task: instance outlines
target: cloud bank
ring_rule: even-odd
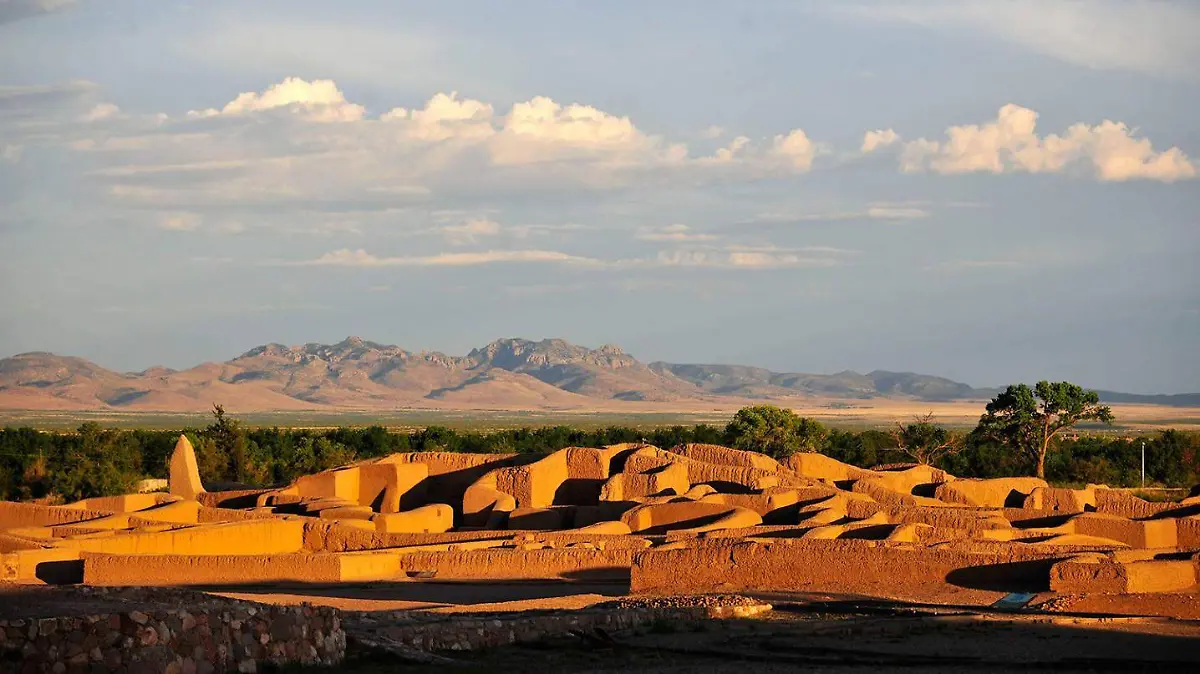
[[[900,159],[901,170],[907,172],[931,171],[942,175],[977,172],[1004,173],[1059,173],[1078,163],[1091,164],[1096,179],[1113,182],[1141,179],[1171,182],[1196,177],[1196,166],[1177,146],[1157,153],[1148,139],[1137,137],[1126,123],[1106,120],[1092,127],[1082,122],[1071,125],[1063,134],[1038,135],[1036,130],[1037,112],[1015,104],[1009,104],[1000,108],[995,119],[985,123],[950,127],[941,141],[921,138],[902,144]],[[863,152],[872,152],[880,149],[887,144],[871,143],[872,135],[864,139]]]

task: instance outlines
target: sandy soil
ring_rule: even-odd
[[[736,410],[747,405],[768,403],[792,408],[800,415],[817,418],[827,423],[847,427],[882,427],[932,412],[939,423],[956,427],[972,427],[977,423],[987,401],[926,402],[903,399],[852,400],[817,398],[793,398],[769,400],[732,399],[720,402],[703,401],[655,402],[592,401],[586,406],[567,409],[492,406],[411,408],[367,410],[348,408],[259,411],[235,409],[238,416],[251,425],[306,427],[331,427],[349,424],[380,424],[393,427],[413,427],[433,424],[478,428],[498,428],[537,425],[661,425],[706,423],[724,425]],[[207,421],[207,413],[103,410],[42,410],[10,407],[0,402],[0,423],[48,428],[75,428],[83,421],[95,421],[107,426],[167,428]],[[1117,423],[1114,430],[1200,429],[1200,407],[1177,407],[1136,404],[1112,404]]]
[[[362,585],[297,586],[284,589],[276,587],[254,587],[240,588],[236,591],[214,591],[216,595],[255,602],[286,605],[304,603],[329,606],[348,611],[378,611],[423,610],[438,613],[489,613],[530,610],[579,609],[626,595],[629,583],[575,583],[548,581],[479,583],[475,582],[413,581],[392,584],[374,583]]]

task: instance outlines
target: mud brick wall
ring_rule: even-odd
[[[344,658],[346,641],[337,610],[307,606],[267,607],[237,604],[214,608],[139,611],[70,617],[0,620],[0,672],[37,673],[112,672],[194,674],[258,671],[260,663],[336,664]]]

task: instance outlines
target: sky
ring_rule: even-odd
[[[274,0],[0,0],[0,357],[33,350],[81,356],[121,371],[228,359],[261,343],[334,342],[348,336],[459,355],[500,337],[560,338],[586,345],[617,344],[643,361],[733,363],[804,372],[887,369],[942,375],[982,387],[1060,378],[1095,388],[1142,393],[1200,392],[1200,3],[1132,0],[639,2],[422,2]]]

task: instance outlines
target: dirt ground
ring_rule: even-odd
[[[539,581],[482,583],[478,582],[415,581],[383,584],[252,586],[203,592],[164,589],[102,589],[35,586],[0,586],[0,614],[15,616],[82,614],[160,604],[173,606],[201,602],[213,594],[264,603],[329,605],[342,609],[350,645],[347,662],[330,671],[360,673],[457,671],[496,672],[783,672],[787,671],[852,672],[886,671],[925,672],[1058,670],[1062,671],[1200,671],[1200,590],[1177,593],[1130,595],[1037,595],[1023,612],[1002,612],[988,608],[1002,593],[946,587],[909,588],[901,598],[797,593],[750,594],[776,608],[753,619],[710,620],[695,624],[655,623],[630,633],[566,636],[541,642],[473,652],[441,653],[452,661],[435,665],[414,664],[354,645],[355,618],[400,611],[503,616],[530,611],[580,609],[627,595],[628,584]]]
[[[638,633],[616,635],[612,642],[572,637],[470,653],[451,653],[453,663],[433,665],[399,665],[395,660],[356,652],[336,671],[366,674],[387,671],[568,672],[777,672],[800,671],[835,672],[902,671],[906,672],[1013,671],[1044,669],[1072,672],[1117,671],[1197,671],[1200,667],[1200,625],[1169,620],[1117,619],[981,614],[948,609],[930,610],[895,605],[847,603],[783,604],[759,619],[711,621],[690,628],[656,623]]]
[[[774,610],[755,619],[710,621],[694,627],[655,623],[640,632],[616,635],[610,644],[598,639],[571,637],[469,653],[448,653],[454,664],[422,666],[352,648],[348,660],[336,671],[369,674],[388,671],[569,672],[783,672],[788,671],[849,672],[887,671],[926,672],[1055,670],[1060,671],[1200,671],[1200,592],[1086,596],[1045,593],[1033,597],[1028,611],[1005,613],[988,608],[1004,593],[942,586],[912,587],[886,598],[823,594],[781,593],[750,594],[775,606]],[[309,602],[336,606],[347,611],[347,631],[353,636],[354,612],[413,610],[449,614],[482,613],[497,614],[536,610],[584,608],[626,594],[626,585],[531,582],[481,583],[444,581],[320,588],[250,589],[220,594],[269,603]]]

